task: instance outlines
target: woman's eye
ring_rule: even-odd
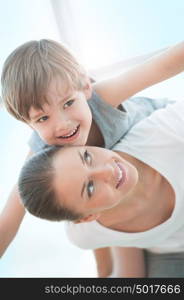
[[[66,108],[72,105],[74,101],[73,99],[68,101],[64,104],[64,106],[62,107]]]
[[[84,159],[86,163],[87,161],[87,164],[91,165],[92,161],[92,158],[89,152],[86,150],[84,153]]]
[[[94,192],[94,184],[92,180],[91,179],[87,185],[87,193],[89,198],[92,197],[92,196]]]
[[[40,120],[39,118],[37,122],[41,123],[46,121],[48,118],[48,116],[44,116],[40,118]]]

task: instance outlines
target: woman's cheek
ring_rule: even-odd
[[[104,188],[103,186],[103,191],[101,195],[101,199],[103,200],[105,206],[106,205],[111,204],[113,196],[112,198],[112,191],[105,186]]]

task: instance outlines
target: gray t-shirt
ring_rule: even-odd
[[[93,92],[90,100],[88,100],[88,104],[90,108],[92,113],[93,119],[97,125],[103,137],[104,141],[104,148],[111,149],[120,139],[126,135],[126,134],[133,126],[144,118],[148,116],[154,111],[158,109],[163,108],[172,101],[165,98],[161,99],[154,99],[143,97],[134,97],[130,98],[124,102],[117,109],[111,106],[98,96],[96,92]],[[34,131],[28,143],[30,147],[33,152],[37,152],[45,148],[50,147],[39,137],[38,133]]]

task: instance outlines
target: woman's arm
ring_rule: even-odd
[[[25,214],[25,210],[24,207],[21,202],[19,194],[17,185],[15,185],[12,190],[10,194],[6,204],[3,210],[0,215],[0,257],[2,256],[11,242],[15,236],[18,230],[23,218]],[[27,157],[27,158],[31,156],[32,152],[30,151]]]
[[[93,251],[95,258],[96,262],[96,266],[97,272],[98,277],[108,277],[111,275],[113,266],[112,256],[111,249],[110,247],[105,247],[107,248],[102,248],[96,249]]]
[[[94,249],[94,254],[96,262],[98,277],[117,277],[131,278],[136,277],[138,278],[145,277],[145,270],[144,251],[138,248],[122,247],[108,247],[104,248]]]
[[[93,85],[94,88],[99,95],[106,101],[113,106],[116,107],[125,100],[142,90],[167,79],[178,74],[184,70],[184,42],[182,42],[166,49],[163,53],[156,55],[150,59],[143,63],[115,77],[98,82]]]
[[[145,269],[144,252],[143,250],[139,248],[121,247],[113,247],[112,249],[113,263],[113,271],[110,277],[116,277],[133,278],[137,278],[146,277]]]

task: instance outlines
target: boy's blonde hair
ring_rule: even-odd
[[[2,93],[2,97],[5,105],[10,114],[11,114],[17,119],[26,122],[30,121],[29,112],[31,107],[38,109],[42,109],[44,102],[48,103],[48,99],[46,99],[46,94],[50,81],[58,75],[61,79],[61,85],[63,83],[67,84],[67,87],[72,89],[79,90],[83,89],[87,82],[87,75],[85,71],[73,55],[67,48],[67,47],[55,41],[44,39],[37,41],[30,41],[18,47],[9,55],[4,64],[1,79]]]

